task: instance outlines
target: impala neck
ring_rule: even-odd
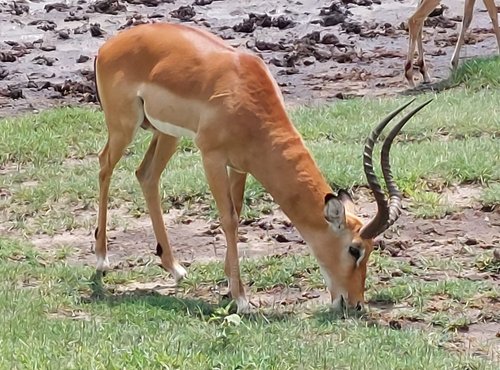
[[[315,234],[321,229],[325,229],[328,225],[324,217],[324,199],[326,194],[332,192],[331,188],[323,177],[310,153],[306,148],[299,134],[287,117],[285,122],[264,123],[267,125],[273,125],[273,128],[267,131],[273,133],[268,136],[266,146],[261,143],[259,147],[261,151],[259,155],[260,159],[257,166],[250,171],[257,180],[266,188],[307,242],[308,235]]]

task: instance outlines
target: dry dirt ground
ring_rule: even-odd
[[[228,1],[216,0],[206,5],[192,5],[194,0],[58,1],[0,1],[0,34],[3,42],[0,46],[0,117],[66,104],[92,104],[95,100],[93,82],[92,61],[99,46],[119,29],[146,22],[169,21],[195,24],[220,35],[233,45],[259,53],[268,64],[283,90],[288,104],[309,103],[353,96],[397,94],[406,90],[402,71],[407,43],[404,23],[417,1],[348,1],[349,5],[329,9],[331,1],[302,0],[298,1]],[[407,214],[386,235],[379,247],[394,258],[417,264],[422,257],[452,259],[464,265],[461,272],[447,270],[421,275],[420,279],[441,280],[458,274],[465,279],[485,279],[498,284],[500,279],[499,271],[480,271],[475,263],[477,254],[500,247],[500,209],[483,209],[476,200],[478,193],[472,186],[449,191],[450,198],[460,210],[440,220],[419,220]],[[184,264],[224,258],[225,246],[218,225],[196,216],[197,209],[174,209],[164,216],[174,252]],[[307,253],[307,248],[279,209],[274,208],[273,214],[242,224],[240,250],[243,257]],[[126,268],[158,261],[152,255],[156,245],[148,217],[133,218],[124,210],[110,210],[126,222],[109,232],[110,259],[114,268]],[[442,2],[449,7],[442,16],[433,17],[425,31],[425,45],[432,74],[439,79],[446,78],[463,2],[449,0]],[[472,324],[458,337],[460,350],[476,349],[487,343],[496,343],[494,348],[500,351],[498,301],[478,298],[476,306],[469,309]],[[70,258],[73,262],[94,265],[93,230],[80,229],[52,236],[37,235],[33,240],[38,247],[53,250],[65,244],[75,248]],[[478,1],[470,35],[462,54],[467,57],[494,54],[496,46],[488,16]],[[293,288],[281,288],[270,294],[252,298],[264,306],[290,305],[307,301],[314,303],[326,300],[326,291],[320,290],[305,295]],[[378,307],[378,318],[390,324],[396,316],[400,325],[417,325],[398,315],[398,307]],[[373,216],[374,208],[368,195],[361,193],[358,199],[363,217]],[[166,276],[165,281],[128,287],[158,289],[171,285]],[[74,210],[82,218],[95,220],[95,213]],[[439,311],[441,302],[433,302]],[[199,291],[200,295],[212,293]]]

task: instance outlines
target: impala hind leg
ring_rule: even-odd
[[[484,0],[484,3],[489,15],[492,22],[493,28],[493,30],[496,36],[498,48],[500,54],[500,29],[498,21],[498,11],[499,11],[496,6],[494,0]]]
[[[159,190],[160,177],[168,162],[175,152],[178,140],[177,138],[156,132],[139,167],[136,172],[136,176],[141,186],[146,201],[157,243],[157,253],[161,259],[162,267],[171,273],[177,283],[187,275],[186,271],[175,259],[170,247],[167,234],[163,220],[160,195]]]
[[[109,269],[109,263],[107,255],[107,239],[106,235],[107,219],[107,211],[110,182],[113,171],[116,165],[123,155],[126,148],[131,142],[133,137],[134,129],[129,132],[128,130],[116,130],[110,129],[107,143],[99,155],[100,170],[99,175],[99,195],[98,218],[98,226],[95,232],[96,244],[95,251],[97,263],[96,268],[98,275]],[[109,123],[107,127],[112,127]]]
[[[229,280],[229,286],[232,298],[236,301],[238,313],[244,313],[248,311],[249,305],[245,293],[243,285],[241,281],[237,245],[238,216],[232,196],[232,191],[239,193],[242,191],[241,184],[242,178],[233,174],[232,178],[234,182],[232,187],[230,181],[226,164],[226,159],[224,155],[217,152],[202,153],[203,164],[208,183],[215,200],[219,213],[222,228],[225,235],[227,246],[227,250],[225,262],[225,273]],[[239,204],[239,200],[235,203]],[[239,206],[240,211],[242,206]]]
[[[425,19],[436,7],[439,4],[440,0],[421,0],[415,12],[408,20],[409,40],[409,44],[406,61],[404,66],[405,72],[405,76],[410,86],[414,88],[415,84],[413,77],[413,62],[415,50],[418,45],[419,48],[419,55],[418,63],[420,70],[424,76],[424,80],[426,79],[430,80],[424,60],[422,40],[422,30]]]
[[[453,55],[451,61],[451,69],[454,70],[457,68],[459,59],[460,53],[461,48],[464,42],[466,32],[471,23],[473,15],[473,11],[475,0],[465,0],[463,21],[461,22],[459,37],[457,41]]]
[[[422,28],[421,28],[419,33],[417,45],[418,53],[418,57],[416,63],[419,68],[419,70],[423,77],[424,83],[430,83],[431,79],[426,62],[425,61],[423,45],[423,32]]]

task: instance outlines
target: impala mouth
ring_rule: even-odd
[[[339,311],[344,311],[347,307],[347,301],[342,294],[336,298],[332,300],[331,305],[334,310]]]
[[[346,314],[349,313],[353,314],[357,313],[362,314],[367,310],[361,302],[357,302],[357,304],[352,306],[350,306],[348,302],[347,297],[341,294],[338,298],[332,300],[332,310],[342,312]]]

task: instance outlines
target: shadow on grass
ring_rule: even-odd
[[[449,78],[431,83],[422,83],[413,88],[409,88],[401,92],[400,91],[400,95],[405,96],[409,96],[418,95],[424,93],[433,92],[437,93],[445,91],[454,88],[458,87],[460,84],[455,81],[452,75]]]
[[[135,304],[146,305],[194,317],[203,320],[216,317],[222,318],[227,314],[236,313],[236,304],[228,296],[224,296],[216,303],[210,303],[202,299],[163,294],[151,289],[144,289],[138,288],[133,290],[121,292],[113,292],[105,288],[101,277],[94,275],[91,280],[92,295],[81,297],[81,302],[85,304],[103,303],[112,306],[127,304]],[[336,310],[323,306],[319,306],[315,309],[307,312],[307,319],[314,319],[320,324],[339,322],[352,319],[378,326],[379,324],[375,322],[365,313],[352,310]],[[295,320],[304,313],[303,307],[293,306],[283,310],[276,309],[270,310],[257,310],[251,313],[243,315],[246,321],[263,324],[268,323]],[[391,303],[385,302],[381,304],[386,308],[390,309]],[[381,303],[375,303],[378,307]]]
[[[219,302],[219,304],[212,304],[199,299],[188,298],[162,294],[152,289],[144,289],[138,288],[133,290],[121,292],[112,292],[107,289],[102,281],[103,275],[94,274],[90,280],[90,287],[93,293],[89,296],[81,296],[81,302],[86,304],[99,303],[104,303],[108,305],[113,306],[124,304],[132,304],[137,303],[149,305],[153,307],[158,307],[165,310],[169,310],[201,317],[213,314],[217,308],[223,306],[224,301]],[[231,301],[227,300],[226,305]]]

